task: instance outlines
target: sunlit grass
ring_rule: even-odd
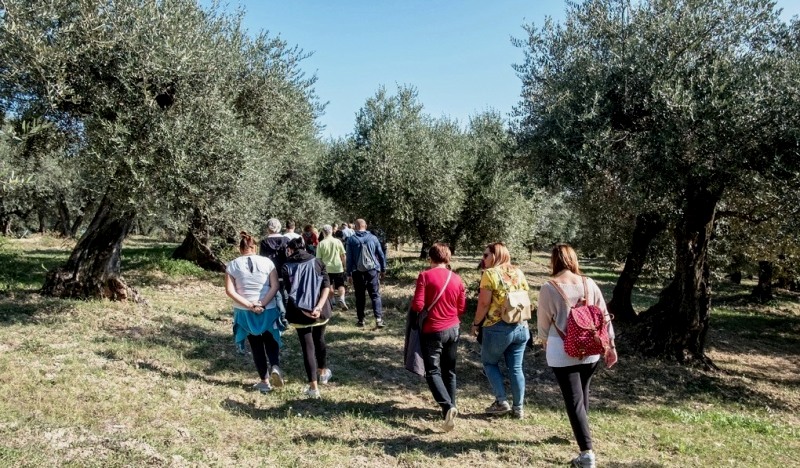
[[[237,354],[232,344],[230,304],[223,291],[221,276],[169,258],[174,244],[137,241],[123,249],[124,276],[148,301],[144,304],[68,301],[40,297],[36,292],[44,275],[38,271],[21,272],[33,262],[52,266],[66,259],[70,246],[44,238],[40,243],[9,241],[0,254],[7,289],[0,297],[0,466],[140,466],[144,465],[207,466],[551,466],[565,464],[576,450],[560,395],[540,350],[528,351],[525,358],[527,420],[489,419],[482,413],[493,397],[480,370],[479,347],[463,328],[458,364],[459,406],[463,414],[455,431],[443,434],[438,412],[425,383],[400,366],[404,315],[418,271],[426,266],[411,250],[393,258],[384,289],[387,329],[355,328],[355,311],[337,312],[328,329],[329,360],[335,376],[319,401],[304,400],[300,393],[305,381],[299,345],[293,331],[286,335],[282,359],[288,382],[284,390],[262,395],[249,391],[256,378],[251,358]],[[798,451],[798,342],[800,322],[796,297],[783,295],[768,307],[729,302],[713,311],[709,354],[726,372],[713,374],[671,363],[624,355],[615,371],[601,370],[594,380],[591,419],[600,466],[794,466]],[[454,264],[474,300],[478,279],[477,258],[457,256]],[[521,263],[534,290],[547,278],[545,255]],[[585,264],[609,297],[615,274],[593,260]],[[646,288],[636,292],[643,303],[655,297],[658,291]]]

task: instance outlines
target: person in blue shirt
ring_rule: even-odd
[[[355,222],[355,234],[347,238],[346,245],[346,251],[347,255],[346,264],[348,280],[353,285],[358,319],[357,326],[363,327],[365,319],[366,295],[368,292],[371,300],[377,328],[384,328],[380,290],[380,281],[385,276],[386,264],[385,255],[378,239],[372,234],[367,231],[367,222],[358,218]]]

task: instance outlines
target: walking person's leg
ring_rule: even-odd
[[[331,376],[331,373],[327,366],[327,346],[325,340],[326,325],[322,325],[320,326],[312,327],[312,338],[314,345],[315,355],[317,367],[317,374],[319,382],[326,385]]]
[[[453,407],[457,407],[456,400],[456,372],[455,372],[457,356],[457,347],[459,335],[459,327],[457,326],[445,331],[443,338],[443,345],[441,361],[441,369],[443,384],[446,389]]]
[[[512,333],[512,341],[504,353],[505,361],[509,374],[512,396],[512,411],[515,417],[521,418],[524,417],[523,407],[525,392],[525,379],[522,367],[525,349],[530,333],[527,327],[520,325],[515,328]]]
[[[283,387],[284,381],[282,370],[280,368],[280,348],[278,343],[270,332],[265,332],[262,336],[265,350],[268,358],[271,365],[269,375],[271,385],[278,388]]]
[[[252,355],[260,380],[261,381],[252,387],[264,393],[269,391],[271,387],[267,380],[267,378],[269,367],[268,355],[266,351],[262,335],[248,335],[247,338],[250,344]]]
[[[447,411],[453,406],[448,392],[442,378],[441,362],[443,346],[442,341],[442,332],[435,332],[433,333],[421,333],[420,335],[422,356],[425,369],[425,378],[429,388],[435,400],[441,409],[443,418]]]
[[[305,327],[301,328],[297,328],[297,332],[300,343],[303,356],[303,362],[305,371],[307,376],[308,387],[303,393],[312,398],[319,398],[319,394],[317,380],[317,366],[316,353],[313,335],[313,327]]]
[[[584,400],[581,379],[581,370],[582,364],[577,366],[561,367],[554,367],[553,370],[562,393],[570,423],[577,443],[582,452],[592,450],[592,444],[591,433],[588,422]]]
[[[352,272],[352,277],[356,306],[357,319],[359,326],[363,326],[365,317],[366,294],[365,273],[357,271]]]
[[[589,395],[590,391],[589,389],[592,378],[598,366],[599,361],[591,364],[586,364],[582,365],[580,371],[581,385],[583,397],[584,409],[588,419]]]
[[[374,316],[379,327],[383,325],[382,320],[382,303],[380,293],[380,283],[379,272],[376,270],[372,270],[364,273],[366,278],[365,282],[366,289],[369,294],[371,300]]]
[[[510,412],[511,408],[507,401],[503,377],[499,367],[500,360],[503,359],[505,350],[510,345],[510,337],[509,330],[503,324],[499,323],[483,329],[483,341],[481,349],[481,359],[485,373],[495,396],[495,401],[491,406],[486,409],[486,413],[500,415]]]

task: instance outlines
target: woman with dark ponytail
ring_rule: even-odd
[[[310,399],[320,399],[319,384],[327,384],[333,374],[327,366],[327,352],[325,340],[325,328],[331,316],[331,303],[327,300],[330,292],[330,281],[324,264],[318,259],[307,251],[302,238],[290,240],[287,246],[287,260],[283,265],[281,274],[284,285],[288,293],[287,318],[297,331],[301,346],[308,385],[303,392]]]
[[[274,387],[283,387],[283,377],[279,365],[279,350],[282,345],[280,331],[276,322],[280,315],[275,299],[278,288],[278,273],[273,263],[269,258],[257,255],[257,244],[251,235],[243,231],[240,235],[239,249],[241,256],[231,261],[226,267],[226,293],[233,301],[234,312],[233,329],[237,346],[243,350],[245,338],[249,341],[254,361],[261,380],[252,387],[262,393],[267,393]]]

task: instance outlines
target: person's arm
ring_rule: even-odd
[[[607,328],[609,339],[609,347],[604,355],[604,359],[608,368],[611,368],[618,360],[615,341],[615,334],[613,326],[611,322],[611,317],[609,313],[601,291],[594,280],[590,280],[594,296],[594,300],[593,303],[602,310],[607,321]]]
[[[554,300],[561,300],[561,296],[552,292],[552,286],[545,282],[540,289],[537,305],[537,319],[538,337],[545,348],[547,343],[549,330],[553,323],[556,310]]]
[[[471,330],[474,336],[478,336],[478,331],[482,321],[486,318],[492,299],[492,290],[481,287],[479,292],[478,301],[475,315]]]
[[[306,314],[315,319],[319,318],[326,303],[330,292],[330,282],[325,265],[317,259],[315,267],[322,276],[323,279],[321,287],[321,294],[315,307],[310,314]]]
[[[346,251],[344,247],[343,241],[339,241],[336,245],[336,246],[339,251],[339,256],[341,260],[344,271],[348,271],[346,269],[347,265],[346,256]]]
[[[425,289],[426,283],[424,275],[421,273],[417,277],[414,295],[411,304],[411,308],[413,312],[420,313],[425,305]]]
[[[348,237],[346,249],[346,273],[349,280],[352,276],[353,267],[355,264],[355,249],[353,241],[352,243],[350,237]]]
[[[277,293],[279,285],[278,278],[277,269],[273,268],[269,276],[269,281],[270,287],[266,294],[261,298],[259,302],[261,307],[265,307],[270,303]]]
[[[385,273],[386,267],[386,261],[385,254],[382,249],[380,244],[380,240],[375,236],[373,236],[374,240],[375,251],[378,261],[379,266],[380,264],[380,271],[382,274]]]
[[[459,290],[457,306],[457,313],[459,317],[465,313],[466,307],[466,289],[463,283],[459,277]]]
[[[249,310],[259,315],[263,310],[261,307],[246,299],[237,292],[235,286],[235,281],[230,274],[226,273],[225,286],[226,294],[235,302],[240,305],[245,309]]]

